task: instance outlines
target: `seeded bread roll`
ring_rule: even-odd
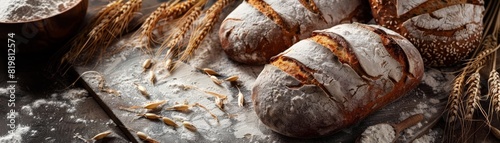
[[[420,52],[424,60],[425,66],[452,66],[459,62],[463,62],[478,46],[481,39],[483,28],[482,20],[485,9],[482,0],[471,0],[467,1],[461,0],[418,0],[414,1],[404,0],[370,0],[373,16],[376,22],[381,25],[397,32],[404,36],[414,44]]]
[[[252,89],[252,98],[255,111],[262,122],[271,129],[286,136],[302,138],[311,138],[329,135],[354,124],[380,108],[399,98],[418,85],[423,75],[423,62],[419,53],[410,42],[398,34],[380,26],[354,23],[338,25],[329,29],[314,32],[312,37],[298,42],[285,51],[272,58],[270,64],[266,65],[256,80]]]
[[[219,35],[221,42],[223,48],[228,57],[238,62],[257,65],[266,64],[271,57],[276,55],[285,50],[296,42],[309,37],[313,30],[323,29],[331,27],[340,23],[359,21],[366,21],[371,18],[370,11],[368,3],[361,0],[260,0],[245,0],[233,11],[224,20],[220,28]]]

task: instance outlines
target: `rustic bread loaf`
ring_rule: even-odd
[[[483,28],[482,20],[485,9],[482,0],[471,0],[467,1],[461,0],[418,0],[414,1],[404,0],[370,0],[373,16],[376,22],[381,25],[397,32],[404,36],[414,44],[420,52],[424,60],[425,66],[451,66],[462,61],[470,55],[478,46],[481,39]]]
[[[310,37],[313,30],[329,28],[340,23],[358,21],[366,21],[371,18],[369,4],[361,0],[338,0],[334,1],[330,0],[245,0],[233,11],[225,18],[220,28],[219,35],[221,42],[223,48],[228,57],[236,61],[248,64],[266,64],[270,58],[285,50],[299,40]]]
[[[418,85],[423,75],[423,62],[419,53],[413,45],[403,37],[396,33],[380,26],[354,23],[338,25],[329,29],[314,32],[312,37],[298,42],[285,51],[272,58],[270,64],[266,65],[256,80],[252,89],[252,98],[255,111],[262,122],[276,132],[287,136],[303,138],[310,138],[328,135],[354,124],[387,104],[399,98]]]

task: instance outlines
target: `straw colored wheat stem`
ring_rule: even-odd
[[[201,43],[208,34],[210,32],[217,21],[224,7],[225,7],[231,2],[235,0],[218,0],[215,4],[210,7],[206,12],[206,16],[204,17],[203,22],[196,30],[196,31],[191,37],[188,44],[186,49],[180,58],[181,61],[185,61],[189,59],[189,58],[200,45]]]

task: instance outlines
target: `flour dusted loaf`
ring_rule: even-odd
[[[314,32],[312,37],[298,42],[285,51],[271,59],[271,63],[267,64],[256,80],[252,89],[252,98],[255,111],[262,122],[273,130],[281,134],[292,137],[309,138],[328,135],[354,124],[387,104],[399,98],[418,85],[423,75],[423,61],[418,51],[408,40],[396,33],[380,26],[354,23],[338,25],[329,29]]]
[[[482,19],[485,11],[483,0],[389,0],[370,0],[373,17],[378,24],[393,30],[399,33],[411,41],[417,48],[420,52],[426,65],[431,66],[451,66],[462,61],[470,55],[478,46],[481,39],[483,28]]]
[[[258,65],[259,64],[266,64],[271,57],[276,55],[285,50],[301,39],[309,38],[313,30],[323,29],[331,27],[340,23],[358,21],[366,21],[371,18],[369,4],[361,0],[245,0],[233,11],[224,20],[220,28],[219,35],[223,49],[229,58],[242,63]]]

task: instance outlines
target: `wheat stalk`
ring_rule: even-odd
[[[485,123],[490,126],[494,111],[499,112],[500,110],[500,76],[495,67],[496,63],[496,52],[500,46],[498,46],[499,41],[498,38],[500,31],[500,15],[498,11],[500,8],[500,1],[489,1],[488,6],[486,9],[485,22],[485,28],[481,39],[483,39],[474,54],[472,59],[468,61],[466,66],[461,69],[461,73],[456,77],[448,101],[448,107],[449,121],[456,121],[459,115],[459,110],[461,109],[465,110],[465,119],[473,119],[473,114],[476,109],[479,109],[485,118]],[[478,71],[486,65],[491,63],[493,65],[488,78],[488,97],[490,97],[490,106],[487,114],[479,103],[480,86],[479,83],[480,77]],[[463,80],[469,75],[471,76],[467,79],[472,83],[468,83],[466,105],[460,103],[462,103],[460,95],[461,95]],[[460,124],[463,128],[459,138],[456,140],[467,140],[470,136],[466,124]],[[455,126],[452,124],[448,124],[446,128],[449,134],[455,133],[453,127],[449,128],[448,126]],[[455,135],[451,135],[449,139],[453,140]]]
[[[161,18],[166,21],[169,21],[178,18],[182,16],[187,12],[201,0],[190,0],[180,3],[173,4],[163,13],[159,16]],[[161,32],[163,29],[163,25],[159,24],[161,25],[156,26],[155,29],[160,29],[158,30],[159,32],[161,36]],[[156,21],[156,25],[158,22],[159,21]],[[201,1],[205,1],[207,0],[203,0]]]
[[[95,55],[99,55],[99,58],[102,58],[112,41],[123,33],[133,18],[133,13],[134,13],[140,10],[142,4],[142,0],[130,0],[124,4],[122,0],[118,0],[110,3],[105,7],[101,10],[100,10],[96,16],[80,35],[69,44],[74,47],[68,51],[62,60],[75,64],[78,60],[82,60],[83,64],[86,64],[89,60],[93,59]]]
[[[111,20],[109,24],[103,29],[102,30],[100,34],[102,34],[103,38],[98,39],[97,41],[96,47],[100,47],[99,59],[107,55],[113,54],[122,49],[115,50],[114,52],[108,52],[106,51],[113,41],[113,39],[119,38],[127,29],[128,26],[133,19],[134,15],[134,13],[138,12],[141,8],[142,6],[142,0],[128,0],[120,9],[110,20]]]
[[[139,41],[140,39],[140,44],[144,45],[144,47],[148,50],[150,50],[150,43],[154,41],[153,38],[153,32],[156,27],[158,22],[166,17],[170,17],[170,15],[174,15],[173,14],[171,9],[180,9],[177,7],[171,7],[179,3],[179,0],[175,0],[177,1],[169,2],[165,2],[161,4],[160,5],[156,10],[152,12],[141,26],[138,31],[140,33],[138,37]],[[188,2],[184,2],[185,4],[189,4]]]
[[[210,32],[217,21],[224,7],[226,7],[229,3],[235,1],[233,0],[218,0],[215,4],[210,7],[205,13],[206,13],[206,15],[203,20],[203,23],[196,29],[195,33],[191,36],[188,44],[181,57],[180,58],[181,61],[185,61],[189,59],[189,58],[200,45],[201,43],[208,34]]]
[[[459,105],[461,102],[462,91],[464,78],[465,78],[465,75],[459,75],[454,81],[452,90],[450,93],[448,100],[448,112],[449,116],[448,121],[450,122],[454,122],[459,116]]]
[[[491,102],[493,106],[493,109],[498,112],[499,110],[500,112],[500,79],[499,74],[496,70],[492,70],[490,73],[488,81],[489,91],[489,97],[491,98]]]
[[[115,14],[118,10],[117,9],[123,5],[122,0],[118,0],[111,2],[99,11],[96,15],[82,30],[82,31],[71,40],[68,45],[71,49],[65,54],[61,60],[61,63],[67,62],[71,63],[75,63],[77,59],[84,51],[89,55],[93,55],[97,50],[96,48],[88,48],[87,44],[91,45],[97,41],[95,39],[101,38],[96,34],[89,34],[92,32],[96,33],[99,28],[95,27],[104,27],[104,21],[109,20],[111,16]]]
[[[139,34],[138,38],[141,42],[142,45],[146,45],[144,47],[148,50],[150,50],[150,44],[152,41],[154,27],[156,27],[156,23],[162,18],[160,16],[165,12],[170,4],[168,3],[162,3],[155,11],[150,14],[150,15],[145,21],[138,31],[140,31],[140,36]]]
[[[180,42],[189,29],[191,28],[193,23],[200,15],[202,11],[202,8],[200,7],[196,7],[194,8],[193,8],[192,12],[190,12],[184,19],[186,20],[181,20],[182,25],[178,27],[180,27],[177,32],[176,32],[169,38],[167,38],[172,40],[166,40],[162,45],[162,46],[171,48],[173,47]]]
[[[166,38],[170,40],[166,40],[162,43],[160,51],[163,49],[169,48],[165,57],[167,59],[166,66],[167,69],[170,70],[172,69],[172,63],[174,56],[178,53],[180,45],[179,44],[184,37],[188,31],[192,26],[193,22],[200,16],[202,11],[202,6],[197,6],[199,7],[194,7],[189,13],[182,18],[179,22],[181,25],[179,29],[172,35],[168,38]],[[159,52],[157,53],[161,53],[163,52]]]
[[[468,119],[472,119],[474,111],[478,108],[479,104],[480,94],[480,78],[479,69],[478,71],[474,73],[467,79],[468,87],[466,94],[467,98],[466,111],[465,118]]]
[[[162,25],[157,24],[161,21],[159,20],[169,21],[179,17],[183,15],[187,12],[195,5],[200,2],[198,1],[200,0],[190,0],[182,2],[179,2],[179,0],[175,0],[177,1],[163,3],[151,14],[149,16],[141,26],[139,30],[138,31],[139,34],[138,39],[140,40],[140,44],[145,46],[141,46],[141,47],[145,47],[147,51],[151,51],[150,44],[153,43],[157,43],[155,40],[153,32],[156,29],[160,29],[157,31],[161,32],[163,28],[162,29]],[[201,1],[205,1],[207,0],[203,0]]]

